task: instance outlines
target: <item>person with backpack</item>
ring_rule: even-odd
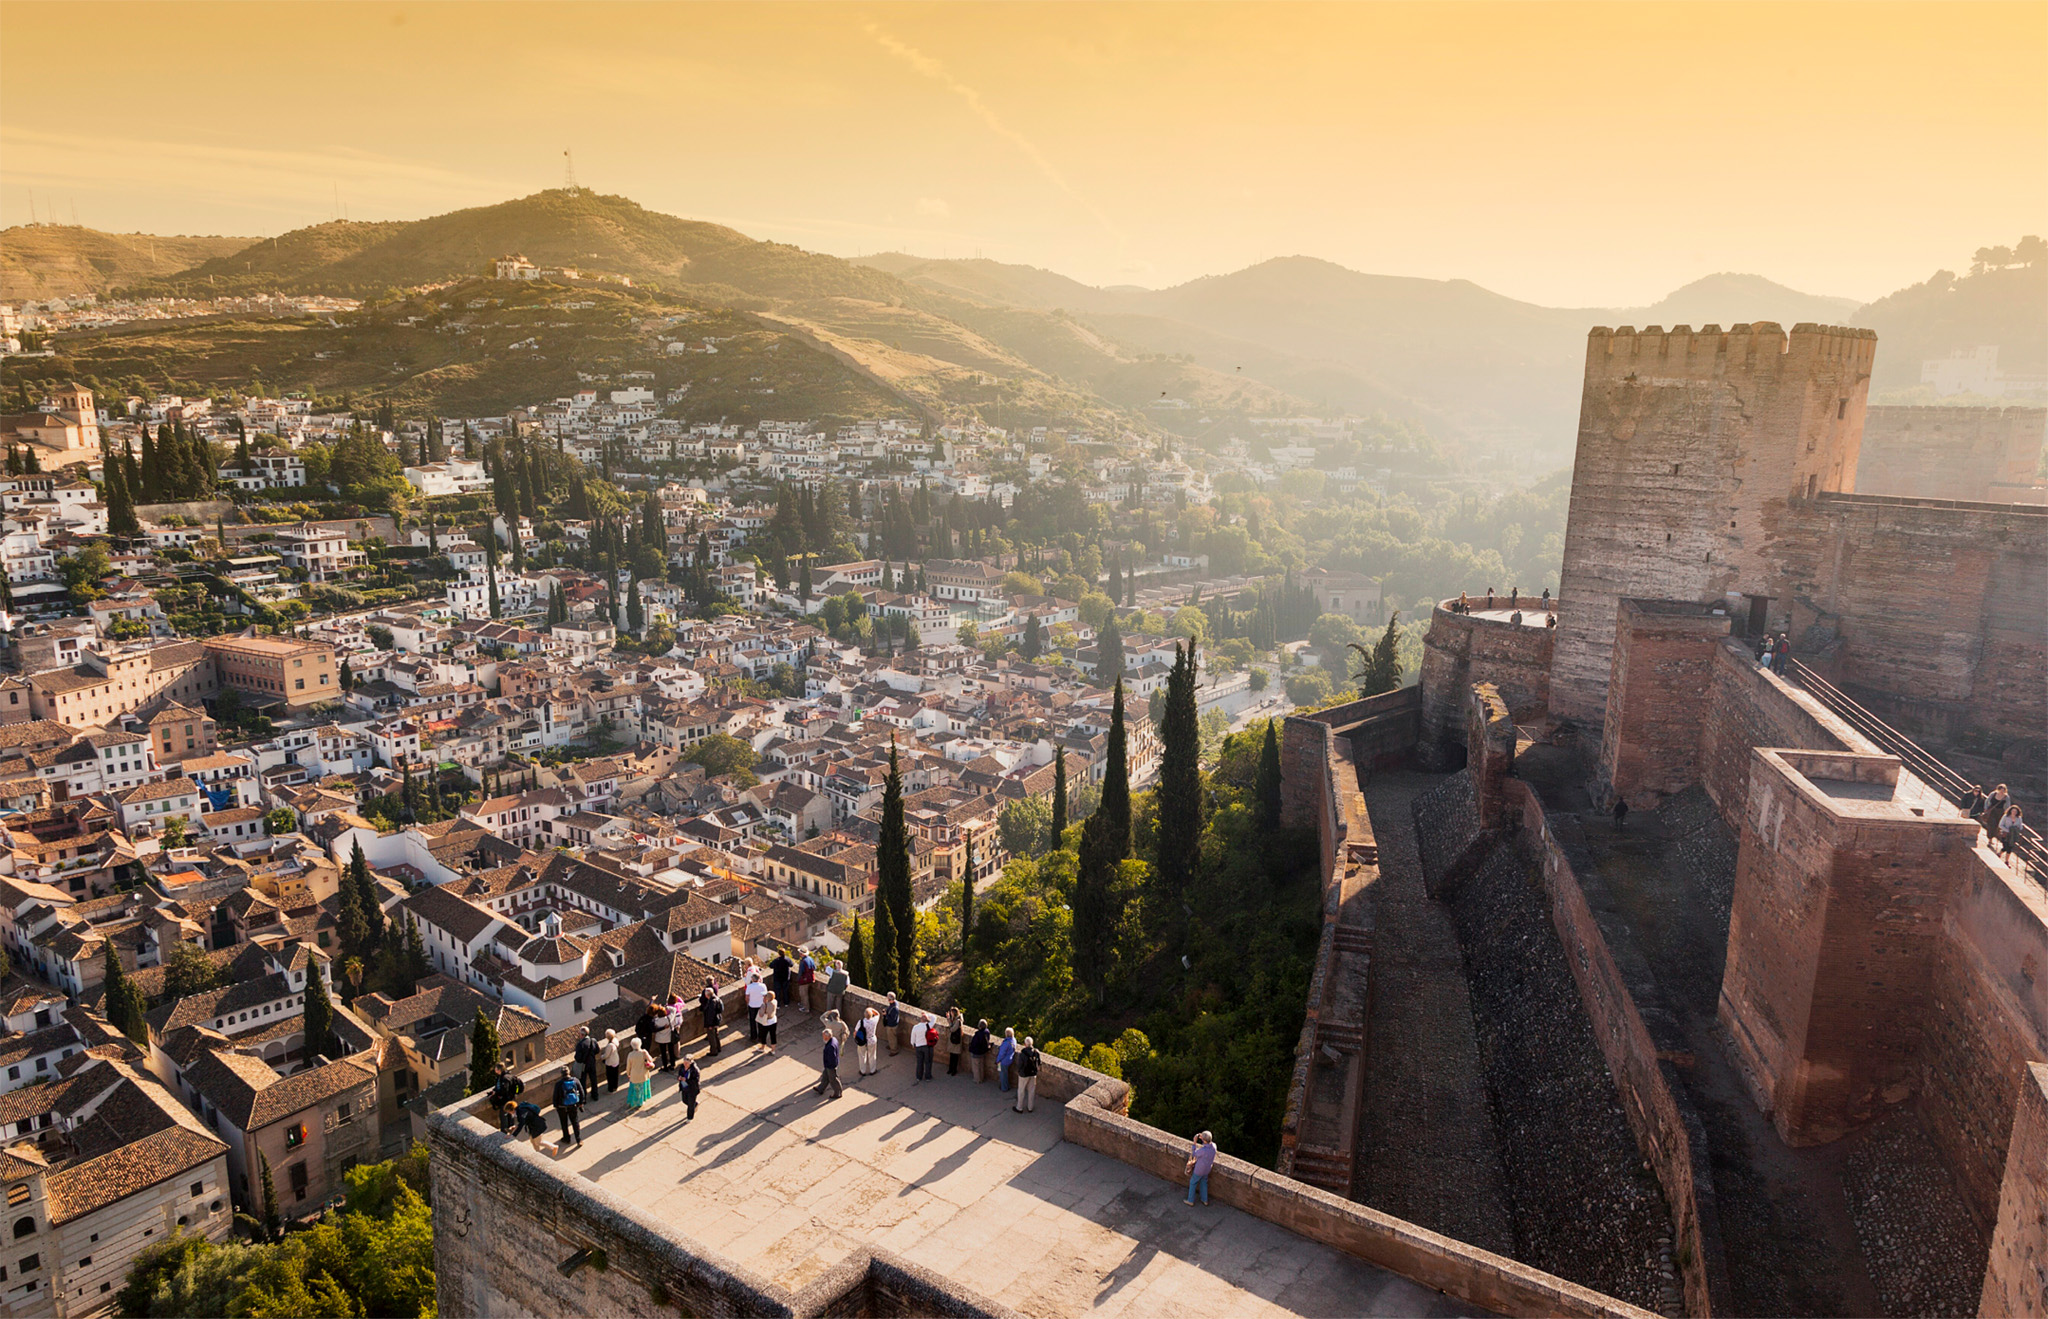
[[[677,1069],[679,1092],[686,1106],[686,1121],[694,1119],[701,1090],[701,1073],[696,1061],[685,1054]]]
[[[996,1056],[996,1066],[999,1085],[999,1091],[1007,1093],[1013,1086],[1014,1064],[1017,1049],[1014,1028],[1005,1028]]]
[[[988,1078],[989,1057],[992,1047],[990,1026],[986,1019],[981,1019],[968,1044],[967,1049],[974,1078],[977,1084],[985,1082]]]
[[[948,1054],[948,1076],[957,1076],[961,1057],[965,1049],[966,1035],[964,1020],[959,1008],[955,1005],[949,1009],[943,1030],[946,1050]]]
[[[490,1093],[494,1107],[502,1107],[523,1093],[523,1082],[515,1075],[509,1073],[505,1065],[501,1064],[495,1068],[495,1079]]]
[[[575,1047],[574,1057],[579,1073],[580,1087],[586,1101],[595,1102],[597,1091],[597,1080],[600,1051],[599,1045],[587,1025],[580,1028],[580,1035]]]
[[[864,1076],[873,1074],[878,1070],[876,1060],[877,1049],[881,1028],[881,1015],[874,1007],[868,1007],[853,1031],[856,1048],[858,1074]]]
[[[553,1088],[552,1101],[560,1129],[560,1142],[557,1148],[558,1153],[574,1145],[581,1145],[580,1124],[581,1087],[571,1073],[571,1069],[565,1065],[561,1069]]]
[[[1026,1036],[1017,1052],[1014,1064],[1017,1082],[1017,1097],[1014,1110],[1021,1113],[1034,1111],[1040,1061],[1040,1056],[1034,1045],[1033,1037]]]
[[[833,1031],[828,1028],[821,1032],[823,1036],[821,1078],[814,1091],[829,1099],[836,1099],[842,1096],[843,1090],[837,1074],[841,1055],[839,1041]]]
[[[936,1025],[935,1019],[921,1012],[913,1022],[910,1032],[910,1041],[915,1057],[915,1068],[914,1083],[932,1080],[932,1063],[935,1045]]]
[[[545,1133],[545,1122],[537,1106],[523,1101],[507,1101],[501,1111],[501,1131],[518,1139],[527,1139],[536,1151],[540,1149],[540,1142]]]
[[[884,1040],[892,1057],[897,1056],[899,1045],[898,1035],[901,1018],[900,1007],[895,992],[891,991],[887,996],[887,1001],[882,1012],[882,1023]]]
[[[722,999],[713,980],[708,977],[700,994],[699,1005],[705,1036],[709,1044],[708,1056],[716,1057],[721,1053],[720,1027],[723,1011]]]
[[[673,1020],[667,1003],[657,1003],[654,1007],[654,1027],[653,1046],[659,1068],[664,1071],[673,1070],[676,1051],[674,1040]]]

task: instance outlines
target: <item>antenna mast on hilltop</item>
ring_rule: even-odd
[[[564,189],[573,192],[578,190],[573,163],[573,153],[566,148],[563,153],[564,159]]]

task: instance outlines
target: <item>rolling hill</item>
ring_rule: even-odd
[[[1822,321],[1867,324],[1880,331],[1880,381],[1917,379],[1920,359],[1991,341],[2005,345],[2007,370],[2023,371],[2043,357],[2048,334],[2040,266],[1927,282],[1860,309],[1851,300],[1807,294],[1750,274],[1722,273],[1696,280],[1646,308],[1552,308],[1514,300],[1469,282],[1366,274],[1310,257],[1287,257],[1165,289],[1093,287],[1043,269],[984,260],[928,260],[893,252],[848,261],[750,237],[726,227],[652,212],[623,197],[561,189],[416,221],[324,224],[217,252],[176,273],[138,269],[135,291],[195,295],[270,289],[360,295],[377,307],[407,288],[484,275],[493,257],[518,251],[538,264],[627,277],[698,306],[758,316],[933,416],[976,414],[1003,425],[1085,420],[1120,427],[1163,398],[1190,404],[1187,412],[1145,411],[1160,426],[1196,418],[1210,432],[1237,416],[1339,411],[1383,412],[1464,445],[1475,459],[1502,456],[1536,467],[1568,461],[1574,438],[1585,331],[1593,325]],[[66,250],[43,261],[53,268],[92,269],[101,246],[150,240],[54,229],[32,231]]]
[[[105,293],[114,288],[150,278],[172,275],[205,261],[243,249],[256,240],[232,237],[157,236],[107,233],[77,226],[35,225],[11,227],[0,232],[0,301],[18,303]]]

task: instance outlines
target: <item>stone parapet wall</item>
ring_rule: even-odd
[[[1732,833],[1742,830],[1755,747],[1877,754],[1878,747],[1803,691],[1757,666],[1749,653],[1738,645],[1722,644],[1712,655],[1698,757],[1699,779]]]
[[[1217,1201],[1477,1306],[1505,1315],[1596,1316],[1648,1316],[1650,1312],[1478,1248],[1429,1231],[1226,1154],[1218,1154],[1210,1179],[1210,1193]],[[1124,1117],[1129,1091],[1122,1082],[1099,1077],[1069,1100],[1063,1116],[1065,1139],[1173,1181],[1183,1180],[1189,1141]],[[1077,1074],[1064,1084],[1076,1087],[1096,1073],[1051,1059],[1051,1064]]]
[[[1518,778],[1503,783],[1504,807],[1521,827],[1521,843],[1535,852],[1540,867],[1545,900],[1585,1010],[1637,1144],[1663,1190],[1670,1211],[1687,1315],[1702,1317],[1726,1307],[1728,1283],[1705,1130],[1670,1059],[1685,1052],[1675,1024],[1661,1013],[1654,1017],[1666,1038],[1659,1042],[1639,1006],[1635,989],[1617,962],[1564,845],[1553,828],[1535,791]],[[1637,981],[1651,993],[1654,981],[1646,967],[1637,967]]]
[[[1432,613],[1424,644],[1420,729],[1417,757],[1423,768],[1442,771],[1457,768],[1463,760],[1466,703],[1471,686],[1480,682],[1494,684],[1517,722],[1533,722],[1547,713],[1553,652],[1557,631],[1453,612],[1441,603]],[[1566,601],[1553,601],[1562,621],[1570,613]]]

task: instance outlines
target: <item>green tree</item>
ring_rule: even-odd
[[[1021,644],[1021,652],[1025,658],[1036,661],[1042,654],[1044,649],[1039,616],[1035,613],[1028,616]]]
[[[1399,656],[1400,636],[1398,626],[1399,614],[1397,610],[1390,617],[1381,637],[1369,652],[1355,643],[1351,648],[1358,653],[1362,661],[1360,671],[1354,676],[1360,682],[1360,696],[1370,697],[1398,690],[1401,684],[1402,666]]]
[[[1276,721],[1268,718],[1256,771],[1255,790],[1260,825],[1268,831],[1277,828],[1280,822],[1282,806],[1282,773],[1280,749]]]
[[[863,989],[873,989],[863,936],[863,923],[856,914],[852,920],[852,928],[848,943],[847,965],[848,975],[852,984]]]
[[[1121,677],[1114,684],[1112,719],[1107,736],[1105,772],[1097,812],[1109,815],[1109,835],[1113,859],[1120,861],[1129,854],[1131,833],[1131,801],[1129,784],[1124,689]]]
[[[1098,684],[1106,682],[1119,681],[1124,670],[1124,649],[1120,628],[1112,612],[1104,621],[1098,632],[1098,651],[1095,669],[1095,679]]]
[[[172,1002],[214,989],[219,981],[218,973],[212,961],[195,944],[176,942],[170,945],[163,958],[164,971],[162,1001]]]
[[[305,1059],[310,1066],[314,1059],[328,1054],[334,1019],[333,1009],[318,964],[309,963],[304,1001]]]
[[[1013,856],[1035,857],[1046,848],[1053,837],[1050,827],[1052,807],[1045,799],[1027,797],[1009,802],[998,815],[998,833],[1004,849]]]
[[[476,1094],[488,1089],[495,1082],[495,1069],[502,1062],[500,1036],[496,1027],[480,1007],[476,1011],[472,1027],[470,1047],[471,1051],[469,1094]]]
[[[1049,829],[1050,837],[1049,846],[1055,849],[1062,846],[1068,821],[1069,793],[1065,763],[1064,744],[1055,744],[1055,776],[1051,805]]]
[[[889,771],[885,786],[877,852],[877,911],[886,902],[895,943],[893,959],[897,993],[906,999],[913,998],[916,987],[916,921],[911,879],[910,843],[904,814],[902,780],[896,748],[892,740]]]
[[[266,1155],[259,1151],[260,1183],[263,1200],[262,1211],[266,1240],[276,1241],[281,1232],[281,1217],[272,1170]]]
[[[758,781],[755,771],[759,755],[749,743],[726,734],[712,734],[690,747],[684,758],[703,767],[708,778],[730,774],[741,787],[751,786]]]
[[[104,961],[104,1007],[107,1021],[139,1045],[147,1044],[147,1024],[145,1018],[145,998],[140,989],[128,976],[112,939],[103,941]]]
[[[963,977],[970,972],[970,950],[974,913],[975,865],[972,839],[968,838],[965,843],[961,907],[961,940],[960,955]]]
[[[645,626],[644,606],[641,597],[640,583],[635,579],[627,586],[627,610],[629,631],[637,636],[642,632]]]
[[[139,537],[142,533],[134,507],[134,501],[124,471],[124,464],[117,458],[105,465],[104,495],[108,512],[109,535],[126,538]]]
[[[1159,917],[1171,932],[1168,945],[1178,951],[1181,925],[1186,916],[1199,861],[1203,824],[1203,795],[1200,765],[1200,736],[1196,689],[1199,665],[1191,642],[1185,651],[1176,646],[1176,660],[1167,684],[1164,716],[1161,727],[1161,771],[1157,794],[1158,836],[1157,889],[1160,899]]]

